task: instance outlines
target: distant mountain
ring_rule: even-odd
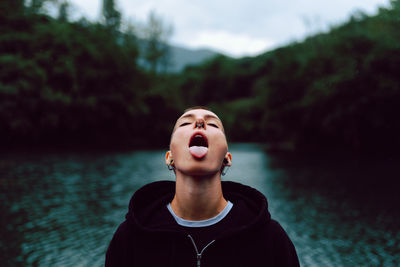
[[[215,57],[221,54],[211,50],[207,49],[191,49],[173,45],[168,45],[169,49],[168,62],[166,69],[161,69],[164,68],[160,65],[158,71],[165,71],[169,73],[176,73],[182,71],[186,66],[193,65],[197,65],[208,59]],[[148,43],[145,39],[138,39],[139,50],[141,55],[145,55],[145,50]],[[139,65],[145,68],[151,68],[144,58],[139,55]]]
[[[192,65],[196,65],[201,63],[206,60],[214,57],[221,54],[214,51],[206,49],[190,49],[177,46],[170,46],[170,64],[166,71],[171,72],[178,72],[183,70],[185,66]]]

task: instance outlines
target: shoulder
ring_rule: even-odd
[[[257,226],[258,231],[256,230],[262,239],[275,246],[278,246],[284,244],[292,244],[292,243],[289,237],[284,229],[281,225],[280,223],[273,219],[271,219],[261,225],[260,223],[258,228]]]
[[[255,225],[241,232],[242,239],[238,241],[242,244],[246,244],[243,248],[241,257],[251,262],[246,266],[265,266],[288,267],[299,267],[299,262],[298,257],[294,246],[283,227],[275,220],[272,219],[260,221]],[[232,243],[236,243],[233,240]]]
[[[274,236],[279,237],[287,237],[287,233],[286,232],[279,222],[273,219],[271,219],[268,224],[268,226],[267,226],[271,234],[272,232]]]
[[[105,266],[122,266],[122,262],[121,261],[126,249],[126,245],[125,245],[127,241],[126,238],[127,234],[127,221],[125,221],[121,224],[120,224],[118,228],[114,234],[109,245],[106,253]]]
[[[269,236],[274,254],[275,262],[277,263],[279,262],[278,266],[299,266],[299,263],[297,253],[295,247],[293,243],[282,226],[275,220],[271,219],[267,226],[268,232],[267,230],[267,235]]]
[[[128,235],[128,230],[129,230],[127,221],[123,221],[125,222],[121,223],[115,232],[113,236],[109,245],[108,251],[107,253],[114,249],[118,248],[123,246],[123,242],[124,244]]]
[[[122,236],[126,236],[126,234],[128,231],[128,221],[126,220],[120,224],[114,234],[114,236],[118,237]]]

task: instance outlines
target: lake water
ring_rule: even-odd
[[[127,152],[69,152],[59,153],[49,152],[9,153],[0,155],[0,266],[103,266],[105,252],[115,230],[124,218],[129,200],[133,192],[146,183],[162,179],[173,180],[173,176],[164,165],[164,150],[144,150]],[[255,187],[267,196],[272,217],[279,221],[295,244],[302,266],[400,266],[400,221],[399,172],[400,161],[392,158],[376,159],[352,159],[337,157],[325,158],[279,157],[268,155],[258,144],[231,144],[230,149],[233,156],[233,165],[223,179],[244,183]]]

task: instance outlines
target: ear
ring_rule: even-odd
[[[173,160],[172,153],[171,151],[167,151],[165,157],[166,164],[167,166],[170,165],[172,160]]]
[[[232,164],[232,156],[230,152],[227,152],[224,159],[224,162],[223,166],[229,166],[229,168]]]

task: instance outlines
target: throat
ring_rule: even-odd
[[[171,203],[171,207],[176,215],[185,220],[194,221],[201,221],[209,219],[214,217],[221,213],[224,209],[228,203],[225,199],[224,199],[216,205],[212,206],[208,204],[202,205],[199,202],[194,205],[190,205],[190,203],[186,203],[183,205],[181,205],[181,202],[175,199]]]
[[[177,179],[176,186],[176,193],[171,203],[171,207],[177,216],[181,217],[182,219],[196,221],[209,219],[219,214],[226,206],[227,202],[223,196],[220,181],[216,183],[211,182],[203,185],[182,182]]]

